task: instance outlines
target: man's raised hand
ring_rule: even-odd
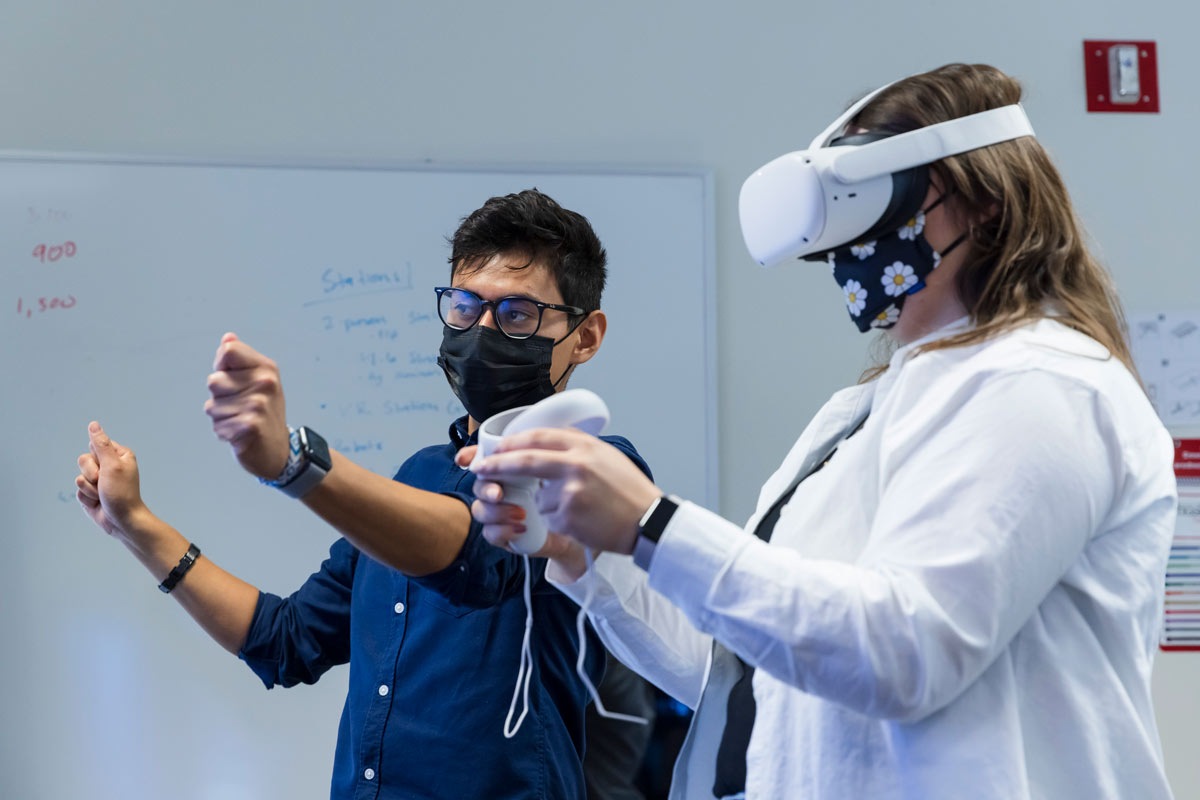
[[[287,464],[289,445],[284,396],[277,364],[241,341],[232,333],[226,333],[222,338],[207,383],[211,396],[205,403],[205,410],[212,420],[214,434],[230,444],[239,463],[250,473],[268,480],[277,478]]]
[[[97,421],[89,424],[89,452],[79,455],[78,462],[80,473],[76,478],[77,498],[84,510],[98,526],[111,535],[124,536],[134,528],[134,518],[146,508],[140,496],[139,474],[135,455],[132,450],[121,446],[109,438]]]

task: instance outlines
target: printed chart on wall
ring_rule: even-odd
[[[1169,557],[1165,585],[1165,608],[1163,630],[1160,644],[1163,650],[1200,650],[1200,438],[1175,439],[1175,469],[1178,480],[1179,501],[1176,531]]]
[[[1173,431],[1192,431],[1200,426],[1200,311],[1170,311],[1129,315],[1129,324],[1134,358],[1148,393],[1165,425]],[[1170,553],[1165,581],[1164,617],[1160,645],[1164,651],[1200,650],[1200,439],[1177,434],[1175,440],[1175,470],[1178,483],[1179,502],[1175,535]]]

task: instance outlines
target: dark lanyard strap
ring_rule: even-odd
[[[865,424],[867,417],[864,417],[860,422],[834,445],[828,454],[807,472],[795,479],[788,489],[774,502],[766,514],[761,518],[754,531],[756,537],[768,542],[779,519],[783,508],[788,503],[800,484],[825,467],[833,457],[841,443],[847,440],[857,433]]]
[[[736,656],[742,667],[742,675],[731,689],[727,702],[726,724],[719,744],[713,792],[715,798],[727,797],[745,791],[746,777],[746,755],[756,713],[756,705],[753,694],[752,681],[755,669]],[[768,543],[782,511],[801,484],[828,464],[841,444],[860,431],[866,421],[865,417],[833,447],[827,455],[808,471],[793,481],[790,487],[777,499],[755,527],[755,536]]]

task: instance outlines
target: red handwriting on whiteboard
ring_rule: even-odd
[[[35,302],[26,304],[23,298],[18,298],[16,311],[19,315],[23,315],[28,318],[32,317],[35,313],[39,314],[59,309],[69,309],[74,307],[77,302],[73,295],[69,295],[64,298],[56,297],[38,297]]]
[[[39,244],[33,249],[32,254],[34,258],[44,263],[57,261],[63,258],[70,258],[74,257],[77,251],[75,243],[71,241],[67,241],[63,243],[55,245]]]

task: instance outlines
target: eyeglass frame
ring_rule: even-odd
[[[439,318],[446,326],[458,331],[466,331],[476,326],[482,319],[486,310],[490,307],[498,330],[507,337],[518,341],[528,339],[536,335],[540,329],[546,309],[563,311],[568,317],[575,316],[585,318],[590,313],[579,307],[542,302],[523,295],[507,295],[496,300],[486,300],[473,291],[460,287],[444,286],[434,288],[437,299],[437,310]],[[525,335],[513,335],[504,330],[497,314],[498,305],[508,300],[521,300],[532,304],[538,308],[538,321],[533,331]],[[442,296],[449,291],[457,291],[464,292],[476,298],[480,304],[480,312],[474,321],[466,327],[457,327],[447,322],[442,313],[441,304]],[[570,327],[567,335],[574,331],[575,325]]]

